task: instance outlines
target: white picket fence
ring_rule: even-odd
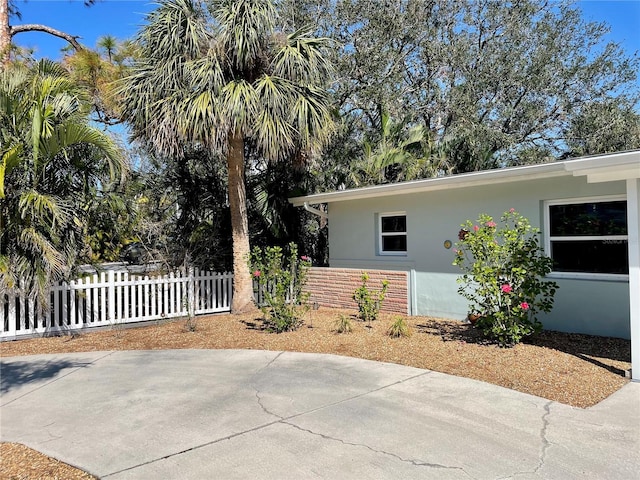
[[[63,282],[50,288],[49,304],[44,313],[38,313],[38,306],[34,300],[13,296],[0,297],[0,338],[14,338],[27,335],[63,332],[100,326],[115,326],[121,324],[139,322],[191,315],[199,315],[231,311],[233,273],[200,272],[196,269],[185,272],[174,272],[164,275],[145,276],[132,274],[126,271],[108,271],[85,276],[69,283]]]

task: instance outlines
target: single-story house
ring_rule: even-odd
[[[409,314],[465,319],[468,309],[466,301],[457,293],[459,268],[452,265],[453,251],[461,225],[466,219],[474,221],[482,212],[497,218],[512,207],[540,229],[545,250],[556,264],[551,276],[559,285],[553,311],[539,317],[547,329],[632,339],[633,378],[640,378],[640,150],[625,152],[533,165],[490,170],[429,179],[338,191],[291,198],[291,203],[328,218],[330,267],[405,271],[408,279],[407,310]],[[322,210],[312,206],[326,204]]]

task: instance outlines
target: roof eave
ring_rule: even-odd
[[[392,184],[387,184],[348,190],[330,192],[290,198],[289,202],[295,206],[335,202],[441,190],[452,188],[461,188],[567,176],[587,176],[588,183],[623,180],[629,178],[640,178],[640,150],[598,155],[550,163],[481,171],[457,175]]]
[[[517,167],[510,169],[481,171],[458,175],[421,180],[392,184],[386,184],[347,190],[330,192],[290,198],[289,202],[296,206],[302,206],[306,203],[309,204],[330,203],[334,202],[397,195],[443,190],[451,188],[460,188],[513,182],[570,175],[557,163],[531,166]]]

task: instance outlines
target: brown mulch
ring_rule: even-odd
[[[623,373],[630,368],[630,340],[547,331],[511,349],[485,343],[478,331],[466,323],[427,317],[407,317],[407,322],[413,334],[409,337],[395,339],[387,335],[388,328],[398,316],[384,314],[370,325],[357,320],[353,311],[329,309],[307,312],[305,324],[297,331],[276,334],[265,331],[259,313],[238,316],[220,315],[197,318],[196,331],[188,331],[185,320],[157,322],[138,328],[114,327],[104,331],[56,337],[29,339],[0,343],[0,356],[7,356],[92,351],[174,349],[255,349],[336,354],[411,366],[479,380],[582,408],[594,405],[615,392],[628,382]],[[13,455],[5,452],[6,444],[2,444],[0,478],[16,479],[45,478],[93,478],[51,474],[32,475],[21,467],[5,476],[6,463],[13,463]],[[335,323],[341,313],[352,318],[353,332],[348,334],[335,333]]]
[[[0,444],[0,480],[97,480],[95,477],[79,469],[73,467],[20,444],[4,442]]]

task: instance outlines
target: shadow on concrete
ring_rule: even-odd
[[[18,361],[2,362],[0,365],[0,394],[5,394],[16,388],[35,382],[54,379],[64,370],[87,367],[91,363],[83,362],[79,362],[62,359],[60,360],[24,361]]]

